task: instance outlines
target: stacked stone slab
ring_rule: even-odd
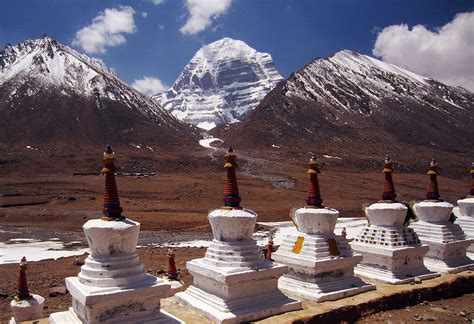
[[[362,276],[375,279],[392,284],[403,284],[411,281],[416,277],[423,279],[433,278],[440,275],[428,270],[423,263],[423,258],[428,250],[428,246],[421,244],[414,230],[404,225],[407,209],[403,204],[396,202],[396,194],[392,177],[393,167],[388,155],[384,162],[384,170],[385,178],[382,196],[382,200],[367,207],[365,211],[369,225],[363,228],[351,244],[354,251],[363,254],[363,259],[355,269],[355,273]]]
[[[257,215],[252,211],[240,207],[240,200],[235,172],[236,158],[230,146],[226,153],[224,166],[227,170],[227,179],[224,194],[224,206],[211,212],[208,216],[214,238],[204,257],[187,262],[187,269],[193,277],[193,284],[184,291],[175,295],[177,302],[219,323],[231,323],[246,322],[273,315],[300,309],[302,304],[285,296],[278,288],[278,278],[287,270],[286,266],[263,259],[261,250],[251,236],[255,226]]]
[[[25,257],[23,257],[20,262],[19,269],[19,274],[16,295],[10,304],[13,315],[8,324],[14,324],[29,321],[39,320],[43,315],[43,309],[45,298],[36,294],[31,294],[28,287],[26,271],[27,269],[27,261]]]
[[[419,220],[409,226],[415,230],[420,240],[429,246],[429,251],[424,258],[424,263],[430,270],[440,272],[457,273],[473,267],[474,265],[473,261],[466,256],[466,251],[470,244],[474,242],[474,239],[467,239],[461,227],[457,224],[453,224],[449,220],[454,206],[447,202],[440,200],[437,180],[438,170],[438,166],[434,158],[427,173],[430,177],[428,189],[425,200],[421,202],[414,204],[413,209]]]
[[[458,200],[457,202],[460,212],[460,216],[456,219],[455,223],[460,225],[465,234],[468,239],[474,239],[474,161],[471,166],[470,174],[471,176],[471,186],[469,194],[466,198]],[[469,258],[474,259],[474,243],[471,244],[467,249],[466,254]]]
[[[319,186],[318,176],[319,170],[316,157],[313,153],[310,160],[308,173],[310,177],[308,188],[308,194],[305,207],[297,209],[292,213],[293,220],[298,230],[298,234],[291,234],[285,237],[277,252],[273,254],[274,260],[288,266],[289,271],[279,279],[279,288],[287,294],[293,297],[306,299],[318,302],[338,299],[375,289],[374,285],[366,284],[360,279],[354,276],[354,266],[363,259],[360,254],[354,254],[345,237],[333,234],[339,212],[335,209],[323,207]]]
[[[106,177],[103,211],[105,216],[101,219],[90,220],[84,224],[83,228],[90,250],[90,254],[85,261],[78,276],[66,278],[66,286],[72,297],[72,306],[68,311],[51,314],[49,319],[51,324],[78,323],[179,323],[182,322],[160,310],[160,301],[170,289],[170,285],[163,280],[148,274],[138,257],[136,247],[140,227],[140,223],[128,219],[121,215],[122,211],[119,200],[115,177],[115,157],[110,145],[104,155],[104,167],[102,171]]]

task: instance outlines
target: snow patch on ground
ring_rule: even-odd
[[[337,159],[341,160],[342,158],[335,156],[327,155],[323,155],[324,158],[333,159]]]
[[[215,149],[215,147],[211,146],[211,143],[216,142],[216,141],[223,142],[221,139],[212,137],[208,137],[208,138],[201,139],[199,142],[199,145],[206,148]]]
[[[49,259],[57,259],[61,257],[66,257],[85,254],[89,250],[86,248],[71,249],[65,250],[65,246],[62,242],[54,241],[40,241],[32,239],[27,239],[19,238],[9,240],[10,243],[0,243],[0,264],[15,263],[19,263],[20,260],[24,255],[28,261],[37,261]]]

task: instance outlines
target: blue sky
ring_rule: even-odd
[[[405,1],[381,0],[150,0],[121,1],[107,0],[17,0],[2,2],[0,14],[0,45],[2,49],[6,43],[15,44],[27,38],[37,38],[45,33],[68,45],[74,44],[77,51],[88,52],[80,44],[77,33],[93,23],[93,19],[105,15],[105,10],[127,11],[129,15],[124,17],[129,25],[118,29],[115,25],[110,27],[112,36],[121,35],[111,44],[90,50],[89,55],[101,59],[117,73],[120,78],[129,83],[147,76],[159,79],[169,86],[173,83],[183,68],[201,46],[224,37],[229,37],[242,40],[259,51],[271,53],[280,73],[285,77],[316,58],[327,56],[342,49],[349,49],[371,55],[380,32],[392,25],[400,26],[407,25],[409,31],[398,30],[398,34],[403,40],[412,36],[411,27],[418,25],[424,26],[427,39],[438,32],[439,28],[451,22],[458,13],[473,13],[474,1],[448,0],[409,0]],[[388,35],[378,51],[385,61],[389,58],[397,64],[404,66],[404,58],[394,54],[408,48],[389,42],[393,37]],[[465,48],[459,50],[468,52],[468,64],[472,42],[466,41]],[[463,26],[474,26],[474,21],[469,16]],[[422,71],[425,75],[431,72]],[[187,29],[182,29],[188,23]],[[474,64],[472,56],[470,62]]]

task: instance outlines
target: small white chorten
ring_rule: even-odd
[[[416,277],[424,280],[438,276],[440,274],[431,272],[423,265],[423,256],[428,252],[428,246],[421,244],[415,232],[403,224],[408,210],[403,204],[396,202],[396,195],[392,177],[392,163],[388,155],[384,162],[384,169],[385,179],[382,196],[382,201],[371,205],[365,210],[369,225],[363,228],[351,244],[352,248],[363,255],[363,260],[355,269],[355,273],[362,276],[375,279],[392,284],[401,284],[410,282]]]
[[[175,295],[176,300],[182,305],[204,315],[218,323],[236,323],[250,321],[290,311],[301,309],[301,303],[285,296],[278,288],[278,278],[287,270],[286,266],[263,259],[261,250],[251,237],[254,230],[257,215],[252,211],[240,207],[240,200],[235,173],[235,156],[230,146],[225,156],[227,175],[227,179],[224,194],[224,207],[211,212],[208,216],[214,238],[204,257],[187,262],[187,269],[193,277],[193,284],[184,291]]]
[[[279,279],[279,288],[287,294],[296,298],[302,298],[318,302],[338,299],[375,289],[374,285],[367,284],[360,279],[354,276],[354,266],[362,260],[362,255],[354,254],[345,237],[333,234],[339,212],[334,209],[323,207],[319,188],[318,175],[319,171],[315,155],[313,154],[310,160],[308,174],[310,174],[310,181],[308,187],[308,195],[305,208],[299,208],[292,213],[293,220],[299,232],[298,234],[291,234],[286,237],[277,252],[273,254],[274,260],[289,267],[289,271]]]
[[[34,321],[43,317],[43,309],[45,298],[36,294],[32,294],[29,292],[26,274],[27,266],[27,261],[25,257],[23,257],[20,262],[19,269],[19,275],[17,287],[17,293],[10,304],[11,310],[13,315],[8,324],[14,324],[26,321]]]
[[[420,240],[429,246],[429,250],[424,259],[425,265],[432,271],[452,273],[457,273],[474,267],[474,263],[470,258],[466,256],[466,250],[474,241],[473,239],[467,239],[461,227],[457,224],[453,224],[449,220],[454,206],[450,203],[439,200],[440,196],[437,181],[438,167],[434,158],[427,173],[430,177],[428,191],[426,195],[427,200],[414,204],[413,208],[415,213],[419,220],[409,226],[415,230]]]

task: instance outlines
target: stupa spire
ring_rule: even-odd
[[[438,170],[438,165],[437,161],[433,158],[431,161],[429,171],[428,169],[427,173],[430,177],[429,181],[428,190],[426,194],[426,199],[431,200],[439,200],[440,196],[438,186],[437,180]]]
[[[470,198],[474,198],[474,162],[472,162],[471,167],[470,173],[471,177],[471,183],[470,192],[468,197]]]
[[[223,199],[224,204],[224,208],[236,209],[240,209],[240,203],[241,199],[239,193],[235,169],[237,166],[236,160],[236,156],[233,152],[232,146],[229,146],[224,157],[225,162],[224,167],[227,171],[227,175]]]
[[[318,178],[318,174],[320,173],[319,167],[319,163],[317,162],[317,158],[315,153],[313,153],[310,158],[310,160],[308,164],[309,168],[307,172],[310,176],[310,178],[307,190],[306,208],[325,208],[322,204],[323,201],[321,197]]]
[[[27,262],[26,257],[23,257],[20,262],[19,269],[19,275],[18,279],[17,288],[15,299],[19,301],[20,300],[29,299],[31,296],[28,287],[26,272],[27,268]]]
[[[105,215],[104,220],[121,220],[125,218],[121,214],[123,210],[120,205],[120,203],[116,181],[115,176],[116,169],[115,162],[115,155],[110,145],[107,145],[106,151],[104,152],[103,157],[104,166],[100,172],[106,176],[105,183],[105,187],[103,205],[103,214]]]
[[[390,159],[389,155],[387,155],[384,161],[384,167],[383,172],[385,176],[382,195],[382,200],[385,201],[395,202],[396,200],[396,194],[394,185],[392,177],[393,167],[392,162]]]

